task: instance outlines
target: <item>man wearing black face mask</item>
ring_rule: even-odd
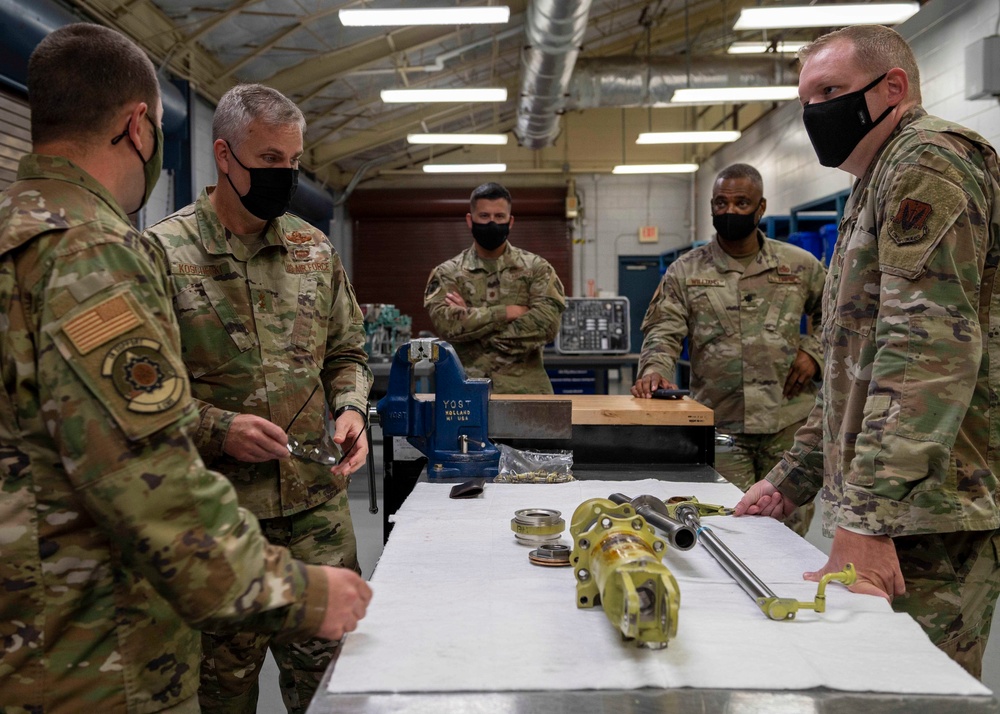
[[[857,178],[841,224],[824,299],[824,378],[821,399],[785,457],[739,504],[736,512],[779,516],[821,490],[825,531],[834,538],[826,567],[805,577],[813,580],[853,562],[859,577],[852,590],[887,598],[895,610],[911,614],[937,646],[978,677],[998,591],[1000,438],[996,394],[1000,353],[998,265],[1000,261],[1000,164],[995,150],[976,132],[927,114],[920,105],[919,73],[912,50],[898,33],[880,26],[856,26],[826,35],[802,50],[799,89],[805,127],[822,165],[835,166]],[[822,468],[813,456],[823,451]]]
[[[715,469],[744,491],[763,478],[790,445],[794,435],[812,408],[817,390],[813,381],[821,363],[819,340],[811,334],[800,334],[801,317],[807,314],[818,327],[825,272],[821,263],[806,251],[786,243],[767,239],[757,227],[766,208],[760,172],[747,164],[734,164],[720,171],[714,184],[710,207],[717,240],[686,253],[669,267],[647,311],[642,326],[644,337],[637,380],[631,391],[634,396],[647,399],[657,387],[675,388],[672,380],[684,338],[688,339],[693,397],[714,409],[716,429],[733,437],[733,448],[717,452]],[[814,508],[811,502],[791,514],[784,522],[802,536],[807,532]]]
[[[281,635],[288,639],[339,638],[363,615],[371,591],[355,573],[306,565],[266,540],[256,519],[239,506],[232,483],[206,468],[192,437],[196,412],[182,359],[180,340],[155,250],[134,230],[125,213],[143,204],[159,177],[162,151],[160,92],[155,68],[142,50],[115,30],[81,22],[56,29],[38,45],[27,64],[33,152],[21,158],[17,180],[0,195],[0,459],[0,673],[0,711],[196,712],[201,630],[223,627]]]
[[[551,394],[553,390],[542,363],[542,347],[555,337],[565,305],[563,286],[551,265],[543,258],[510,245],[507,236],[514,222],[510,192],[499,183],[487,183],[473,190],[466,221],[475,243],[464,252],[433,269],[427,285],[424,302],[439,336],[453,344],[469,377],[491,377],[495,393]]]
[[[364,433],[371,376],[367,366],[363,318],[337,253],[322,233],[287,211],[297,184],[305,121],[299,109],[278,91],[259,85],[239,85],[222,96],[213,120],[214,152],[220,182],[204,191],[197,201],[147,230],[169,266],[167,278],[200,417],[192,433],[206,462],[230,478],[239,494],[240,503],[257,515],[270,542],[284,545],[307,563],[337,566],[338,571],[353,576],[358,567],[347,493],[348,476],[364,463],[368,448]],[[301,647],[269,642],[269,637],[243,633],[231,636],[205,634],[199,698],[203,712],[255,711],[259,670],[270,646],[280,670],[283,698],[291,712],[303,712],[336,649],[336,643],[314,640]],[[326,432],[331,412],[334,434]]]

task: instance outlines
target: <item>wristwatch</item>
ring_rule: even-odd
[[[337,409],[334,414],[334,421],[338,418],[346,411],[354,411],[361,415],[363,419],[364,426],[367,430],[368,424],[368,410],[352,405],[347,405]]]

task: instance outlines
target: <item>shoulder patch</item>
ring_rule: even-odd
[[[901,245],[918,241],[926,234],[928,221],[933,213],[933,207],[928,203],[912,198],[906,198],[901,201],[894,216],[890,220],[887,231],[889,235],[897,244]]]
[[[101,375],[111,380],[116,390],[128,403],[127,407],[130,411],[142,413],[156,413],[165,411],[177,404],[184,392],[184,378],[176,372],[161,351],[160,343],[148,338],[135,338],[119,342],[106,353],[102,363]]]
[[[919,164],[910,163],[895,166],[891,185],[885,193],[879,192],[878,200],[883,201],[886,213],[878,234],[879,265],[881,271],[913,280],[922,273],[933,251],[967,208],[969,199],[962,188],[939,173]]]
[[[100,303],[68,321],[63,327],[63,331],[80,354],[86,355],[98,347],[142,324],[142,319],[120,293]]]

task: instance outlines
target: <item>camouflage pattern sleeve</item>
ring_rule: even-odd
[[[121,549],[123,560],[139,570],[187,623],[199,628],[217,628],[239,620],[241,628],[271,632],[286,629],[286,636],[313,635],[325,607],[325,583],[283,549],[267,544],[253,516],[239,507],[234,489],[226,479],[206,469],[185,429],[194,416],[173,314],[144,243],[131,236],[122,243],[97,244],[71,254],[43,290],[37,322],[42,326],[37,347],[41,417],[48,427],[66,473],[91,516]],[[109,266],[110,282],[89,295],[75,288],[97,265]]]
[[[561,323],[561,316],[566,307],[564,288],[553,267],[545,259],[538,258],[533,268],[528,295],[528,312],[507,324],[506,328],[491,338],[490,343],[498,352],[511,356],[518,356],[526,354],[543,346],[554,339]]]
[[[682,350],[682,343],[688,332],[689,311],[683,284],[684,280],[679,264],[675,262],[667,270],[651,300],[641,326],[644,335],[637,374],[637,379],[653,371],[671,382],[675,380],[676,362]]]
[[[824,364],[823,348],[821,342],[823,293],[826,276],[826,271],[822,264],[817,259],[807,281],[807,297],[804,304],[804,313],[809,317],[810,327],[808,334],[803,334],[798,348],[807,353],[816,361],[819,371],[817,378],[821,377]]]
[[[322,370],[322,379],[331,409],[335,411],[345,406],[354,406],[367,412],[368,396],[373,380],[364,346],[366,337],[363,316],[352,286],[344,270],[339,254],[332,251],[333,290],[333,304],[328,320],[327,350]]]
[[[817,395],[815,405],[805,423],[796,433],[793,445],[778,464],[773,467],[766,477],[782,494],[800,506],[810,503],[823,486],[824,475],[823,426],[823,399],[821,390]]]
[[[442,339],[456,343],[476,341],[505,329],[507,325],[505,305],[483,305],[463,308],[447,305],[446,296],[448,292],[460,292],[456,281],[456,273],[461,267],[454,261],[449,261],[434,269],[429,278],[425,292],[424,303],[438,336]]]
[[[205,401],[191,397],[199,414],[197,426],[189,431],[200,454],[207,463],[212,463],[224,454],[223,448],[226,437],[237,413],[216,407]],[[168,279],[168,260],[164,247],[147,232],[142,234],[142,240],[154,266],[154,272],[161,277],[161,288],[171,301],[176,298],[172,280]],[[174,330],[180,330],[176,325],[176,314],[171,310],[171,320],[175,325]]]
[[[870,364],[870,382],[852,459],[844,464],[844,500],[837,525],[872,534],[895,534],[897,507],[925,482],[939,479],[952,460],[957,437],[973,398],[984,353],[984,340],[979,319],[982,260],[987,251],[991,206],[984,192],[991,178],[954,150],[944,146],[916,143],[911,151],[901,152],[871,180],[877,214],[874,239],[877,243],[880,299],[874,321],[874,351]],[[851,307],[841,304],[841,313]]]

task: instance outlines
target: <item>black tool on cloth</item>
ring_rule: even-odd
[[[486,478],[475,478],[455,485],[450,492],[449,497],[455,499],[474,498],[483,493]]]

